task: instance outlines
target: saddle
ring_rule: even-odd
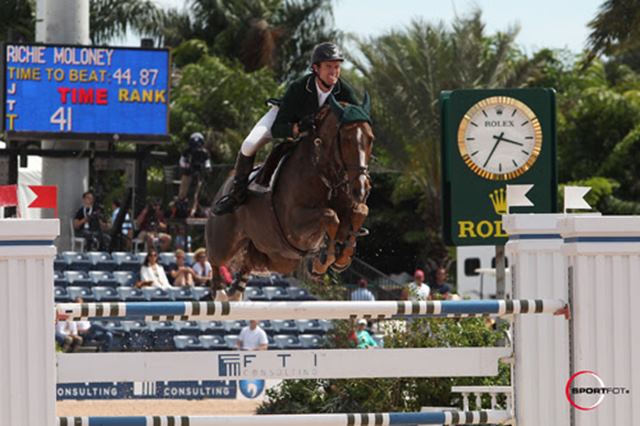
[[[283,142],[274,146],[274,147],[263,164],[254,171],[251,176],[249,190],[253,193],[264,193],[272,191],[278,176],[280,169],[287,159],[297,146],[297,142]]]

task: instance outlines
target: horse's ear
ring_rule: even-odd
[[[370,116],[371,108],[371,103],[370,98],[368,92],[365,91],[363,99],[362,107],[368,116],[369,114]]]
[[[341,119],[343,115],[345,110],[343,106],[338,103],[333,95],[334,94],[330,94],[328,98],[328,101],[329,105],[333,111],[338,117],[340,119]]]

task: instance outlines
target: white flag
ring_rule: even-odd
[[[584,196],[592,189],[589,187],[565,186],[564,191],[564,210],[565,214],[568,209],[592,209],[592,207],[584,200]]]
[[[527,185],[507,185],[506,188],[507,210],[507,214],[509,214],[509,207],[526,206],[532,206],[534,205],[531,201],[526,195],[533,187],[533,184],[529,184]]]

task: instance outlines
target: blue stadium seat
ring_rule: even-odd
[[[54,260],[54,270],[59,271],[64,271],[68,266],[68,262],[63,257],[61,254],[57,254]]]
[[[86,253],[69,251],[64,251],[66,252],[62,252],[62,258],[66,261],[68,265],[67,269],[89,271],[87,270],[91,269],[92,264],[88,257]]]
[[[223,321],[217,321],[211,320],[213,321],[206,321],[202,322],[201,327],[205,334],[218,334],[220,335],[225,334],[226,330]]]
[[[187,253],[185,253],[185,264],[190,266],[194,264],[195,262],[195,253],[191,252]]]
[[[295,320],[271,320],[272,324],[276,333],[281,334],[298,334],[299,330],[298,326]]]
[[[259,323],[260,327],[268,334],[272,334],[275,330],[273,325],[271,321],[269,320],[261,320]]]
[[[92,269],[96,270],[107,271],[113,271],[117,266],[111,255],[107,252],[88,252],[87,255],[93,266]]]
[[[170,290],[169,289],[169,294],[172,300],[180,301],[184,301],[195,300],[195,298],[191,287],[176,287]]]
[[[247,287],[251,286],[254,287],[262,287],[271,286],[271,280],[267,277],[256,276],[252,276],[248,279],[247,283]]]
[[[325,331],[322,324],[321,325],[320,320],[314,319],[312,320],[298,320],[296,321],[298,328],[301,333],[310,334],[308,333],[315,334],[324,334]]]
[[[293,349],[301,349],[302,345],[298,338],[298,336],[296,335],[285,334],[285,335],[279,334],[273,336],[276,346],[280,349],[286,350]]]
[[[273,274],[270,278],[271,282],[271,286],[282,287],[289,287],[290,285],[289,281],[277,274]]]
[[[175,326],[178,331],[182,334],[187,335],[200,335],[203,331],[201,324],[197,321],[174,321]]]
[[[199,340],[203,347],[204,348],[210,350],[223,350],[227,349],[227,344],[223,336],[219,335],[199,335]]]
[[[333,329],[334,328],[334,324],[332,320],[321,319],[319,320],[318,320],[324,331],[325,332],[327,332]]]
[[[141,290],[145,296],[146,300],[155,302],[162,301],[168,301],[172,300],[170,294],[165,290],[155,287],[142,287]]]
[[[78,297],[82,298],[84,302],[91,302],[95,300],[93,293],[91,288],[87,287],[67,286],[67,292],[71,301],[75,301]]]
[[[250,286],[252,287],[247,287],[245,290],[245,298],[246,300],[255,301],[268,301],[267,297],[261,287],[256,287]]]
[[[92,289],[96,301],[101,302],[112,302],[121,301],[120,296],[116,288],[112,287],[95,286]]]
[[[140,289],[132,287],[125,286],[121,286],[116,289],[119,295],[121,300],[126,301],[146,301],[146,298],[144,294]]]
[[[70,285],[70,283],[66,278],[63,278],[59,279],[54,279],[54,286],[57,287],[66,287]]]
[[[117,267],[118,270],[123,270],[139,272],[142,265],[146,256],[146,253],[137,253],[139,254],[131,253],[126,253],[120,264]]]
[[[272,335],[268,334],[267,336],[268,340],[268,349],[271,350],[277,350],[278,348],[277,344],[276,344],[275,340]]]
[[[55,288],[54,286],[54,294],[55,302],[59,303],[63,303],[70,302],[71,300],[65,287],[60,287],[56,286]]]
[[[264,293],[269,301],[288,301],[292,299],[288,293],[286,288],[282,287],[269,286],[262,289]]]
[[[224,340],[228,349],[235,350],[237,350],[237,347],[238,335],[228,334],[224,336]]]
[[[159,255],[158,262],[164,266],[165,266],[165,268],[176,264],[175,255],[175,253],[171,252],[161,252],[163,253],[159,253]]]
[[[309,294],[308,290],[304,288],[290,286],[290,287],[286,288],[287,293],[288,293],[292,300],[306,301],[317,300],[317,298]]]
[[[210,297],[211,291],[208,287],[204,287],[196,286],[198,287],[193,287],[191,290],[194,296],[194,300],[200,300],[207,299]]]
[[[114,271],[113,274],[114,279],[122,286],[133,286],[137,279],[137,274],[133,272],[129,271]]]
[[[177,350],[187,350],[191,351],[196,350],[200,350],[204,349],[203,345],[200,342],[197,336],[177,335],[173,337],[174,343]]]
[[[89,279],[90,278],[96,285],[99,281],[104,280],[114,280],[113,275],[110,271],[98,270],[92,270],[88,272]]]
[[[230,334],[239,334],[243,327],[244,328],[248,324],[246,320],[228,320],[223,322],[226,331]]]
[[[322,336],[314,334],[299,334],[298,338],[303,348],[308,349],[315,349],[320,348],[324,346],[324,340]]]

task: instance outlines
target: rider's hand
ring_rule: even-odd
[[[313,115],[307,115],[300,120],[299,127],[300,132],[305,133],[307,133],[313,131],[315,127],[315,120]]]
[[[300,132],[299,127],[297,123],[294,123],[292,127],[292,138],[290,139],[296,139],[300,136]]]

